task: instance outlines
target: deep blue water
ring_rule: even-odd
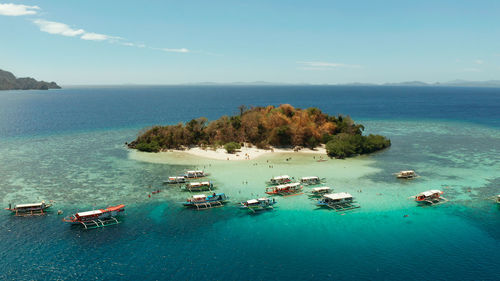
[[[300,107],[318,107],[330,114],[347,114],[356,119],[405,119],[409,120],[434,119],[468,121],[496,127],[500,127],[500,88],[412,87],[358,87],[336,86],[155,86],[145,87],[72,88],[62,90],[14,92],[8,91],[0,92],[0,136],[15,136],[45,134],[68,131],[140,127],[156,124],[168,124],[187,121],[201,116],[216,120],[223,114],[235,114],[239,105],[255,106],[276,105],[287,103]]]
[[[484,88],[408,87],[269,86],[172,86],[156,87],[69,88],[55,91],[0,91],[0,202],[51,197],[66,214],[77,209],[92,208],[94,203],[109,197],[110,205],[125,197],[128,211],[120,225],[88,231],[65,225],[55,213],[43,217],[17,218],[5,213],[0,214],[0,280],[320,280],[497,280],[500,266],[500,208],[485,198],[500,193],[500,137],[500,89]],[[145,163],[129,160],[121,144],[132,139],[141,127],[157,124],[170,124],[202,116],[215,119],[224,114],[235,114],[239,105],[277,105],[283,102],[299,107],[315,106],[330,114],[348,114],[366,124],[368,131],[388,135],[394,141],[391,149],[368,157],[381,172],[353,181],[352,185],[367,184],[397,193],[394,204],[377,210],[372,202],[361,202],[365,208],[343,215],[302,206],[300,197],[285,199],[283,209],[258,215],[249,215],[229,206],[204,212],[195,212],[179,207],[177,193],[167,191],[148,201],[145,185],[157,186],[165,176],[182,171],[186,166]],[[449,184],[456,188],[446,191],[451,203],[434,208],[416,208],[404,191],[414,185],[427,189]],[[390,172],[410,164],[426,175],[419,181],[404,184],[393,180]],[[360,200],[370,198],[370,186],[363,186],[366,195],[359,194]],[[297,209],[286,207],[297,203]]]

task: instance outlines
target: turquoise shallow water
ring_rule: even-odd
[[[0,279],[13,280],[81,279],[116,280],[144,279],[149,280],[190,280],[197,279],[220,280],[249,279],[298,280],[333,279],[342,280],[496,280],[500,257],[500,210],[490,198],[500,192],[500,129],[487,123],[439,119],[400,120],[394,114],[393,118],[366,119],[362,122],[370,132],[384,134],[391,138],[393,145],[389,150],[353,159],[315,162],[311,155],[270,155],[250,161],[233,162],[210,160],[187,161],[169,160],[169,164],[140,161],[122,145],[134,138],[140,127],[136,122],[122,128],[47,131],[37,132],[28,125],[25,133],[0,137],[0,202],[5,206],[9,203],[45,200],[55,200],[54,212],[44,217],[16,218],[4,213],[0,218]],[[337,191],[351,191],[362,207],[342,214],[332,211],[315,209],[314,202],[304,195],[278,199],[278,207],[274,211],[251,215],[234,207],[234,203],[263,194],[265,180],[277,174],[289,174],[297,177],[311,175],[326,177],[329,185]],[[198,212],[184,209],[179,203],[189,195],[175,188],[160,185],[166,176],[196,167],[208,169],[219,190],[231,195],[231,202],[227,207]],[[55,211],[61,209],[67,214],[77,210],[84,210],[119,203],[127,203],[127,211],[120,225],[89,231],[63,224]],[[434,207],[417,207],[409,197],[421,191],[435,188],[442,189],[450,202]],[[417,170],[422,177],[411,181],[398,181],[390,174],[408,167]],[[18,111],[27,121],[30,111]],[[148,197],[153,189],[162,189],[161,193]],[[58,115],[51,109],[46,115]]]

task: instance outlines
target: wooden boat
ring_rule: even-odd
[[[191,207],[195,208],[199,210],[202,209],[206,209],[215,207],[219,207],[223,206],[223,204],[227,202],[229,197],[227,196],[223,193],[214,193],[211,195],[207,195],[209,196],[202,194],[198,195],[194,195],[190,198],[187,199],[186,202],[183,202],[183,205],[187,207]]]
[[[10,203],[9,207],[5,209],[10,211],[16,215],[14,216],[27,216],[40,215],[44,215],[46,209],[50,208],[53,204],[48,204],[43,201],[39,203],[23,204],[16,205],[13,209]]]
[[[341,193],[334,193],[324,194],[321,198],[316,204],[320,207],[327,207],[333,209],[337,211],[343,211],[358,208],[360,208],[360,206],[356,204],[354,204],[354,200],[352,195],[349,193],[343,192],[339,192]]]
[[[307,185],[317,185],[323,183],[321,182],[325,182],[325,178],[320,179],[319,177],[315,176],[310,176],[308,177],[303,177],[300,179],[300,183]]]
[[[311,197],[320,197],[324,194],[330,193],[333,190],[329,187],[325,186],[321,187],[318,187],[312,188],[311,193],[308,195]]]
[[[265,182],[269,185],[277,185],[290,183],[292,181],[288,175],[284,175],[280,176],[277,176],[272,178],[267,182]]]
[[[397,178],[402,179],[410,179],[418,177],[414,170],[407,170],[405,171],[401,171],[395,174]]]
[[[269,209],[273,209],[273,205],[277,203],[275,199],[274,198],[270,198],[262,197],[264,198],[253,199],[245,201],[240,203],[240,208],[244,209],[248,209],[253,212],[255,213],[256,211]]]
[[[167,181],[164,181],[165,184],[181,184],[186,183],[186,178],[183,176],[176,176],[174,177],[169,177]]]
[[[443,194],[443,191],[437,190],[429,190],[420,193],[415,196],[415,201],[420,204],[434,204],[438,203],[442,201],[448,201],[444,198],[440,196]]]
[[[121,204],[115,206],[111,206],[104,209],[92,210],[93,211],[80,212],[68,217],[64,218],[63,221],[73,224],[81,224],[87,229],[102,227],[120,223],[115,217],[124,211],[125,205]]]
[[[198,170],[194,170],[190,171],[187,171],[184,175],[185,178],[200,178],[208,176],[204,171]]]
[[[207,181],[205,182],[191,182],[186,184],[185,186],[185,190],[190,191],[205,191],[212,190],[214,187],[212,183]]]
[[[271,187],[266,188],[266,194],[273,195],[284,195],[296,193],[300,192],[302,189],[304,187],[299,184],[301,183],[288,183],[290,184],[279,185]]]

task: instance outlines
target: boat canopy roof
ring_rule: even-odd
[[[76,214],[77,216],[82,217],[96,215],[104,213],[101,211],[103,210],[93,210],[91,211],[81,212]]]
[[[270,199],[266,197],[261,197],[263,198],[258,198],[258,201],[266,201]],[[500,198],[500,195],[499,196]]]
[[[422,195],[426,197],[431,196],[435,194],[442,194],[443,192],[439,190],[430,190],[422,192],[416,196],[422,196]]]
[[[259,201],[255,199],[250,199],[252,200],[247,200],[247,204],[258,204],[259,202]]]
[[[302,177],[301,180],[317,180],[320,178],[316,176],[309,176],[307,177]]]
[[[352,195],[348,193],[344,192],[339,192],[341,193],[337,193],[327,194],[323,196],[327,198],[328,198],[332,200],[338,200],[352,198]]]
[[[405,171],[400,171],[401,174],[411,174],[416,173],[412,170],[403,170]]]
[[[187,173],[192,173],[190,174],[195,173],[203,173],[203,171],[199,170],[189,170],[191,171],[187,171]]]
[[[201,182],[201,185],[210,185],[210,182],[206,181],[205,182]]]
[[[330,190],[330,187],[326,187],[327,186],[323,187],[317,187],[312,189],[312,190],[317,192],[321,191],[325,191]]]
[[[202,184],[199,182],[191,182],[189,183],[188,184],[188,185],[193,186],[198,186]]]
[[[278,176],[271,178],[274,180],[288,179],[291,178],[287,175],[280,175],[282,176]]]
[[[195,199],[205,199],[207,196],[203,194],[199,194],[201,195],[193,195],[192,198]]]
[[[22,204],[16,205],[16,208],[22,208],[37,207],[41,207],[44,203],[45,202],[41,202],[39,203],[34,203],[26,204]]]
[[[285,184],[276,186],[276,189],[279,190],[287,189],[287,188],[299,186],[301,184],[299,183],[292,183],[288,184]]]

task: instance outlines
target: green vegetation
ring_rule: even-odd
[[[239,143],[233,142],[229,142],[224,145],[225,150],[226,148],[227,153],[231,153],[231,154],[236,152],[236,150],[241,148],[241,145]]]
[[[390,140],[382,136],[378,135],[373,135],[371,134],[367,136],[357,135],[350,135],[342,133],[337,135],[336,135],[330,140],[326,143],[326,147],[327,153],[330,157],[341,158],[349,157],[353,155],[360,154],[365,154],[370,153],[389,147],[391,144]]]
[[[62,88],[53,82],[38,81],[32,78],[16,78],[11,72],[0,70],[0,90],[22,90],[37,89],[41,90],[56,89]]]
[[[358,154],[370,153],[390,146],[390,140],[380,135],[363,136],[364,125],[356,124],[349,116],[331,116],[316,108],[301,109],[285,104],[278,107],[273,106],[248,108],[240,105],[238,115],[230,116],[223,116],[217,120],[209,122],[203,117],[191,120],[185,124],[180,123],[176,125],[162,126],[155,126],[144,131],[137,139],[130,143],[128,147],[148,152],[156,152],[168,149],[183,149],[194,146],[217,148],[223,145],[228,153],[233,153],[240,148],[240,143],[249,143],[259,148],[282,147],[305,147],[314,148],[325,143],[328,154],[332,157],[343,158]]]

